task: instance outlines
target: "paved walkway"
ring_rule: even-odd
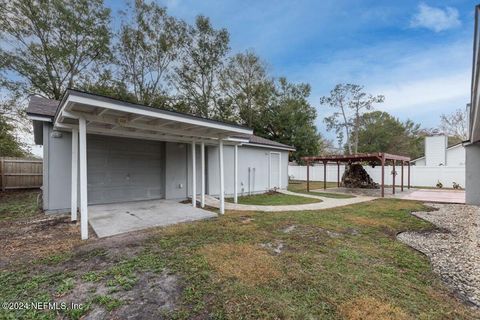
[[[318,199],[322,200],[322,202],[306,204],[292,205],[277,205],[273,206],[257,205],[252,205],[236,204],[228,202],[225,202],[225,210],[246,211],[280,212],[283,211],[297,211],[318,210],[331,208],[369,201],[375,199],[374,197],[360,196],[353,198],[342,199],[330,198],[319,196],[297,193],[292,192],[285,190],[279,190],[277,191],[286,194]],[[218,199],[211,196],[206,196],[205,201],[208,206],[219,208],[220,202]]]
[[[440,203],[446,203],[465,204],[465,190],[439,189],[424,189],[412,188],[410,189],[404,188],[404,192],[400,191],[400,187],[397,186],[395,195],[392,194],[392,187],[385,188],[385,198],[394,198],[407,200],[411,200]],[[381,189],[371,189],[349,188],[339,187],[341,188],[330,188],[325,191],[327,192],[336,193],[342,193],[356,195],[361,195],[379,198],[381,195]],[[314,191],[325,192],[323,189],[313,190]]]

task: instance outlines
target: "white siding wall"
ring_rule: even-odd
[[[280,152],[280,161],[281,189],[286,189],[288,185],[288,151],[284,151],[259,147],[239,146],[238,151],[238,194],[258,193],[268,191],[271,187],[269,182],[270,152]],[[207,169],[208,175],[207,193],[215,196],[219,194],[218,148],[219,147],[209,146],[207,151],[208,157]],[[234,164],[233,161],[233,146],[224,146],[224,172],[225,194],[229,196],[233,195]]]
[[[447,166],[465,166],[465,149],[462,145],[458,145],[447,150]]]
[[[442,183],[444,187],[452,188],[453,182],[459,183],[461,187],[465,187],[465,167],[456,167],[436,166],[432,167],[420,166],[411,166],[411,186],[426,186],[435,187],[438,181]],[[307,173],[306,166],[288,166],[289,178],[296,180],[306,180]],[[323,181],[323,166],[310,167],[310,181]],[[381,165],[374,168],[370,166],[363,166],[375,182],[381,183]],[[327,181],[332,182],[337,182],[337,165],[327,165]],[[392,166],[385,166],[385,185],[392,185]],[[400,185],[401,179],[401,170],[400,166],[396,166],[397,175],[396,178],[396,185]],[[408,166],[404,166],[404,185],[407,185]],[[340,179],[344,171],[344,165],[340,165]]]
[[[415,165],[418,166],[425,166],[426,164],[425,158],[421,159],[420,159],[414,162]],[[413,165],[413,162],[412,163]]]
[[[443,135],[441,136],[434,136],[426,137],[425,142],[425,152],[426,166],[433,166],[446,165],[446,154],[447,142],[448,138]]]

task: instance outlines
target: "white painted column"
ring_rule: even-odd
[[[204,208],[205,206],[205,144],[202,140],[201,145],[201,207]]]
[[[195,140],[193,140],[192,143],[191,147],[192,149],[192,206],[195,207],[196,207],[196,149]]]
[[[71,173],[71,221],[77,221],[77,212],[78,208],[77,203],[78,192],[77,188],[78,184],[78,129],[74,128],[72,130],[72,157],[71,162],[72,160]]]
[[[221,138],[219,141],[219,163],[220,189],[220,193],[219,197],[220,201],[220,214],[224,214],[225,209],[224,208],[224,177],[223,148],[223,141]]]
[[[238,146],[236,143],[234,146],[234,203],[238,203],[238,190],[237,192],[238,185],[237,187],[238,181]]]
[[[81,236],[82,240],[88,239],[88,209],[87,186],[87,145],[86,126],[86,122],[85,118],[81,117],[79,119],[79,156],[80,164],[80,201],[81,223]]]

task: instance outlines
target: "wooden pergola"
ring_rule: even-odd
[[[395,167],[398,161],[400,162],[401,168],[401,191],[404,191],[404,166],[408,165],[408,189],[410,189],[410,157],[385,153],[362,153],[364,154],[342,155],[316,156],[304,157],[300,158],[306,162],[307,166],[307,191],[310,191],[310,164],[317,162],[322,162],[324,166],[324,189],[326,189],[326,170],[327,164],[332,162],[337,164],[337,186],[340,187],[340,163],[365,162],[381,164],[382,169],[381,172],[381,196],[384,197],[385,183],[385,165],[389,162],[391,162],[393,167],[393,176],[392,191],[395,195],[395,178],[396,174]]]

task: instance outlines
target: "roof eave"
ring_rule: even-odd
[[[199,123],[209,124],[215,126],[223,127],[227,129],[231,129],[241,134],[253,134],[253,129],[239,125],[219,121],[196,116],[184,113],[160,109],[124,101],[101,95],[90,93],[69,88],[66,91],[61,101],[60,102],[54,117],[54,123],[57,123],[58,118],[69,98],[72,96],[82,97],[110,104],[115,104],[127,108],[131,108],[131,113],[140,112],[144,112],[155,113],[168,117],[180,118],[184,121],[191,121]]]
[[[28,119],[32,120],[33,121],[50,122],[54,121],[53,120],[53,117],[45,115],[38,114],[32,113],[28,113],[27,111],[27,115]]]
[[[277,146],[264,144],[253,143],[247,142],[249,143],[245,143],[241,144],[244,145],[256,147],[260,147],[274,149],[289,151],[296,151],[296,149],[292,147],[286,146],[285,147],[281,146]]]

